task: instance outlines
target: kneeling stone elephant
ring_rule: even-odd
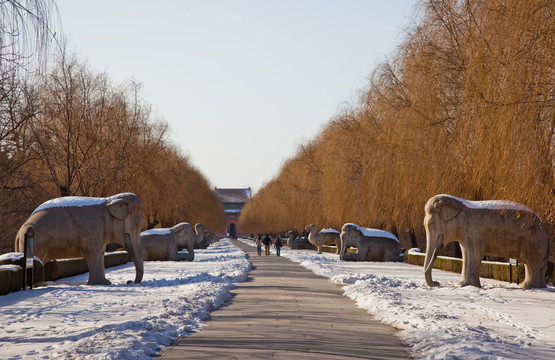
[[[426,282],[430,286],[436,286],[440,284],[432,280],[431,273],[434,262],[440,249],[449,242],[456,241],[460,243],[462,252],[462,277],[459,285],[463,286],[472,285],[480,288],[479,269],[481,261],[485,255],[497,256],[516,259],[524,263],[525,271],[525,280],[519,285],[523,288],[546,288],[545,275],[550,252],[549,245],[549,236],[539,217],[529,208],[519,203],[506,201],[471,201],[458,198],[448,195],[437,195],[429,199],[425,207],[424,225],[426,230],[427,245],[424,269]]]
[[[287,246],[291,249],[312,249],[313,247],[306,237],[298,237],[296,231],[292,230],[289,231],[284,234],[288,238],[287,242]]]
[[[16,235],[15,246],[15,252],[23,252],[25,234],[30,226],[34,230],[34,254],[45,263],[51,259],[57,259],[83,257],[87,263],[89,271],[88,284],[111,284],[105,277],[104,254],[107,243],[115,243],[125,247],[134,263],[136,270],[135,283],[140,283],[144,274],[143,261],[140,245],[140,230],[143,223],[142,203],[137,195],[129,193],[124,193],[105,198],[98,198],[71,196],[52,199],[37,207],[21,227]]]
[[[190,224],[185,222],[182,222],[170,228],[164,228],[152,229],[141,232],[140,236],[141,240],[141,249],[143,256],[143,260],[148,261],[193,261],[194,257],[195,235]],[[179,253],[179,250],[186,247],[189,254]]]
[[[396,236],[386,231],[377,229],[363,228],[355,224],[347,223],[343,225],[341,235],[340,233],[341,243],[340,258],[343,260],[372,261],[402,261],[401,251],[402,251],[400,244]],[[356,247],[359,254],[347,254],[346,252],[348,247]]]

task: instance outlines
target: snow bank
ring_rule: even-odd
[[[250,266],[243,252],[237,248],[228,240],[221,240],[208,248],[195,250],[195,262],[145,262],[144,280],[139,284],[126,285],[126,280],[135,275],[133,263],[106,269],[107,276],[114,284],[106,286],[86,286],[88,274],[58,280],[45,287],[0,296],[0,347],[1,359],[151,359],[164,345],[168,345],[176,338],[201,329],[210,312],[229,299],[231,290],[237,282],[246,280]]]

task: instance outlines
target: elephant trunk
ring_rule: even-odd
[[[431,241],[431,236],[428,236],[427,243],[427,247],[425,259],[424,266],[425,279],[428,286],[432,287],[439,286],[439,282],[432,280],[432,274],[431,276],[433,265],[437,257],[438,252],[442,245],[443,239],[443,234],[437,237],[435,245]]]
[[[124,236],[124,240],[126,248],[130,256],[134,263],[136,270],[136,274],[135,283],[141,283],[144,273],[144,268],[142,255],[141,251],[140,246],[133,246],[133,243],[129,234],[125,232]]]

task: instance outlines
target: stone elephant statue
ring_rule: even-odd
[[[344,223],[340,236],[341,242],[340,259],[348,261],[402,261],[402,250],[399,241],[396,236],[386,231],[377,229],[364,228],[352,223]],[[348,247],[357,247],[358,254],[347,254]]]
[[[205,249],[212,244],[218,241],[219,241],[219,237],[213,233],[209,231],[205,231],[207,232],[204,232],[204,240],[199,244],[199,248]]]
[[[206,227],[204,224],[200,223],[196,223],[195,226],[195,230],[193,234],[195,240],[194,243],[194,248],[197,249],[203,249],[207,248],[210,244],[208,242],[205,238]]]
[[[308,241],[312,244],[316,246],[318,254],[322,254],[322,245],[336,245],[337,249],[336,253],[339,253],[340,247],[340,234],[338,230],[332,229],[323,229],[319,233],[314,223],[304,229],[309,233],[308,237]]]
[[[313,245],[309,242],[307,238],[303,237],[298,237],[296,232],[293,229],[285,233],[285,235],[288,239],[287,242],[287,246],[292,249],[313,249]]]
[[[432,280],[431,271],[439,250],[446,244],[453,241],[459,242],[462,252],[462,278],[458,285],[465,286],[469,285],[480,287],[479,271],[480,263],[485,255],[514,258],[525,264],[525,280],[519,285],[523,288],[546,288],[545,276],[548,259],[550,254],[548,234],[540,218],[529,208],[519,203],[506,201],[471,201],[458,198],[448,195],[436,195],[428,200],[425,206],[425,216],[424,221],[427,245],[424,267],[425,278],[428,286],[436,286],[440,284]]]
[[[143,260],[148,261],[193,261],[194,257],[195,235],[190,224],[185,222],[182,222],[170,228],[163,228],[151,229],[141,232],[140,236],[141,244],[141,249],[143,256]],[[183,248],[187,248],[188,254],[178,252]]]
[[[28,219],[23,224],[16,235],[15,246],[15,251],[23,253],[24,245],[24,236],[30,226],[34,230],[34,254],[45,263],[51,259],[57,259],[83,257],[87,263],[89,271],[88,285],[111,283],[105,277],[104,254],[107,243],[114,243],[119,244],[127,250],[134,263],[136,270],[135,283],[141,283],[144,272],[143,261],[140,244],[140,230],[144,220],[142,212],[142,201],[133,193],[124,193],[105,198],[97,198],[74,196],[63,197],[50,200],[37,207]]]

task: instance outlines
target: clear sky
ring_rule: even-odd
[[[56,0],[69,48],[74,51],[97,72],[107,72],[114,84],[133,79],[143,84],[143,96],[153,107],[156,115],[169,123],[172,139],[215,187],[252,187],[255,193],[278,173],[283,162],[294,155],[298,146],[316,135],[344,104],[356,102],[360,91],[367,85],[368,77],[378,62],[391,54],[402,39],[405,27],[410,24],[414,0],[174,0],[156,1],[134,0]]]

